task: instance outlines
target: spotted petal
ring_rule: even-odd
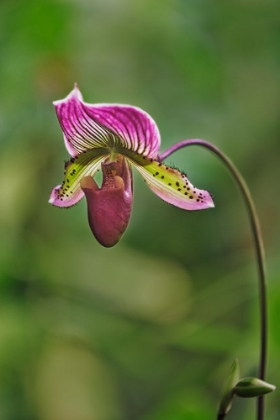
[[[80,181],[87,176],[94,176],[99,169],[102,161],[104,161],[108,154],[106,149],[94,149],[83,153],[74,158],[71,158],[69,162],[66,163],[65,168],[64,180],[62,184],[57,186],[52,190],[49,202],[54,205],[60,207],[70,207],[80,201],[84,194],[80,186]]]
[[[120,146],[151,158],[155,158],[159,152],[160,144],[160,135],[156,124],[152,118],[144,111],[139,108],[127,105],[123,105],[101,104],[93,105],[83,102],[81,93],[76,85],[73,91],[63,100],[54,102],[58,118],[63,131],[66,147],[71,156],[75,156],[79,153],[92,148]]]
[[[146,181],[152,191],[163,200],[179,208],[187,210],[198,210],[214,207],[213,199],[208,191],[198,189],[192,185],[185,174],[173,168],[167,166],[152,159],[144,158],[133,153],[124,151],[126,155]]]

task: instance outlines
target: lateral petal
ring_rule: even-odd
[[[104,153],[104,149],[94,149],[87,152],[82,153],[76,157],[70,159],[70,161],[65,164],[65,168],[64,179],[61,185],[56,186],[52,191],[50,196],[49,203],[59,207],[71,207],[80,201],[84,194],[80,186],[80,181],[87,176],[94,176],[99,169],[103,160],[106,159],[107,153]]]
[[[179,208],[187,210],[199,210],[214,207],[214,203],[210,194],[208,191],[198,189],[192,185],[186,175],[176,169],[167,166],[152,159],[144,159],[138,156],[133,156],[131,153],[129,158],[133,163],[135,167],[142,176],[153,192],[163,200]]]

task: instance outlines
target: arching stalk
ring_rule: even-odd
[[[169,148],[159,156],[159,160],[162,161],[178,150],[185,147],[194,145],[203,147],[209,150],[219,157],[221,161],[225,164],[239,187],[247,209],[251,227],[255,249],[259,280],[260,313],[260,349],[259,372],[259,378],[265,381],[266,367],[267,330],[267,315],[266,292],[266,286],[264,262],[264,250],[260,226],[255,206],[249,190],[243,178],[237,168],[228,157],[215,146],[205,140],[197,139],[190,139],[188,140],[184,140],[174,145]],[[257,403],[257,420],[264,420],[264,396],[259,396]]]

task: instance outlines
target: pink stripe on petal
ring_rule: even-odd
[[[121,146],[148,157],[156,157],[159,151],[160,145],[160,135],[155,122],[146,112],[138,108],[127,105],[100,104],[94,105],[88,104],[83,102],[81,93],[76,85],[74,89],[64,100],[54,102],[58,119],[62,128],[65,138],[66,148],[72,156],[92,148]]]
[[[59,122],[63,131],[66,147],[72,157],[77,156],[78,154],[93,148],[104,147],[109,147],[110,141],[112,134],[109,130],[103,127],[97,122],[87,115],[82,106],[82,97],[77,87],[75,87],[73,91],[63,100],[54,102],[54,104]]]
[[[71,157],[75,157],[79,154],[78,153],[73,147],[71,143],[65,135],[64,133],[63,136],[66,149]]]
[[[95,119],[113,131],[125,141],[125,146],[129,149],[146,156],[152,158],[156,157],[159,151],[160,145],[160,134],[157,126],[154,120],[144,111],[139,108],[127,105],[109,104],[102,104],[92,105],[84,103],[83,106],[87,113]]]

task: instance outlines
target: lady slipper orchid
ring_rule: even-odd
[[[77,85],[74,89],[65,99],[54,102],[58,119],[64,135],[65,144],[71,158],[65,165],[65,174],[63,182],[52,190],[49,202],[57,207],[69,207],[75,205],[85,195],[87,202],[89,224],[94,235],[101,245],[108,247],[114,246],[120,239],[128,224],[131,212],[133,193],[131,164],[135,167],[155,194],[168,203],[185,210],[196,210],[214,207],[213,201],[210,194],[206,191],[195,188],[189,181],[185,174],[160,162],[158,156],[160,145],[160,136],[156,123],[148,114],[139,108],[127,105],[109,104],[100,104],[92,105],[84,102]],[[97,185],[93,178],[101,167],[103,175],[103,181],[101,187]]]

